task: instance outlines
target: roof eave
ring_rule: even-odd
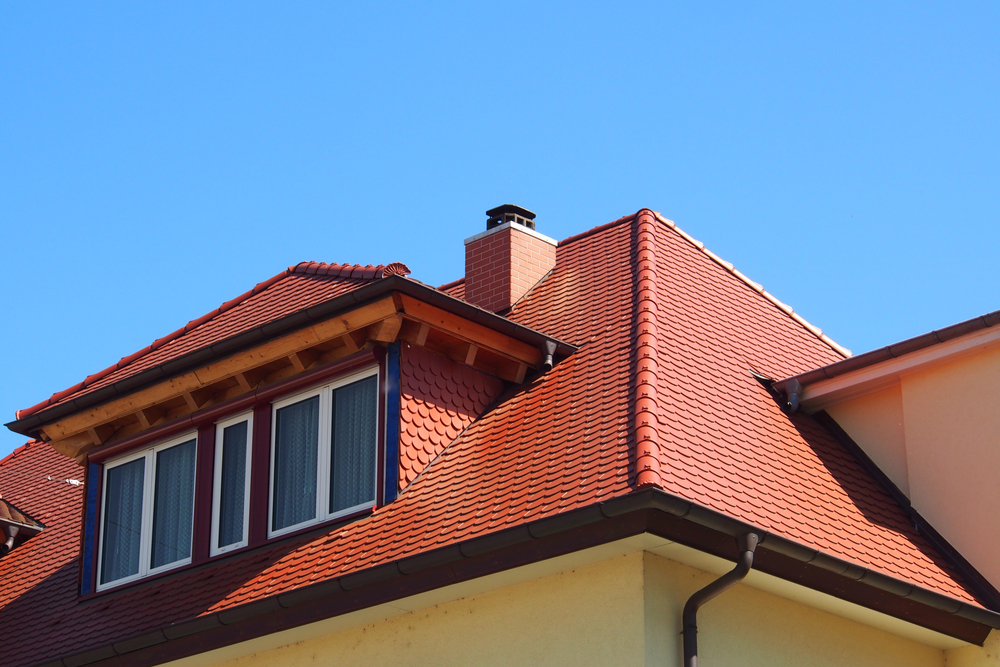
[[[0,518],[0,527],[9,526],[18,529],[20,535],[27,537],[32,537],[38,534],[45,529],[45,526],[40,524],[27,524],[7,519]]]
[[[87,665],[145,666],[167,662],[412,595],[647,532],[732,561],[736,555],[736,537],[753,531],[762,537],[753,568],[961,640],[981,645],[992,629],[1000,628],[1000,614],[886,575],[805,546],[719,512],[657,489],[648,489],[542,519],[250,602],[241,606],[201,616],[76,654],[62,664]]]
[[[42,426],[107,401],[127,395],[161,381],[262,343],[315,322],[327,319],[343,311],[368,303],[393,292],[399,292],[506,335],[514,339],[539,348],[549,341],[556,342],[556,354],[561,357],[570,356],[577,347],[446,294],[434,288],[399,275],[392,275],[317,305],[299,311],[163,363],[102,388],[5,424],[8,429],[26,436],[35,437]]]
[[[1000,310],[912,338],[777,381],[772,386],[786,396],[797,392],[799,403],[810,413],[884,387],[892,383],[902,375],[910,373],[1000,344],[1000,327],[994,326],[1000,323]]]

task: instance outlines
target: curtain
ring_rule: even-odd
[[[155,482],[151,560],[150,569],[155,568],[187,558],[191,555],[196,441],[191,440],[156,453]]]
[[[274,477],[272,505],[272,530],[277,530],[316,518],[318,433],[320,396],[314,397],[277,410],[275,432]]]
[[[228,427],[223,430],[223,451],[222,456],[218,540],[217,547],[220,548],[243,541],[244,521],[244,506],[246,486],[246,463],[248,422],[245,421]]]
[[[374,503],[375,494],[377,455],[377,380],[375,376],[335,389],[333,396],[333,410],[330,502],[329,509],[331,513],[366,503]]]
[[[100,581],[104,584],[138,573],[140,548],[145,459],[138,459],[128,463],[107,469],[106,496],[104,502],[104,524],[102,561]]]

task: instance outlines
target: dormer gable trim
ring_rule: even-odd
[[[7,425],[10,429],[43,437],[57,450],[82,462],[87,452],[194,413],[365,349],[402,340],[426,347],[455,360],[519,385],[530,371],[541,370],[547,346],[555,345],[557,358],[565,358],[577,348],[399,275],[392,275],[328,301],[170,361],[126,379]]]

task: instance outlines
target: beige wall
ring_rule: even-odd
[[[827,407],[828,412],[909,498],[914,508],[995,586],[1000,589],[1000,446],[1000,349],[994,347],[899,376],[894,386]]]
[[[910,491],[912,505],[995,586],[1000,588],[1000,437],[1000,349],[994,349],[901,379]]]
[[[1000,631],[993,630],[982,647],[969,646],[953,649],[945,652],[945,667],[1000,667]]]
[[[420,667],[462,665],[680,666],[682,661],[679,631],[681,608],[689,595],[718,576],[645,552],[637,552],[600,562],[292,644],[216,664],[222,667],[241,667],[264,664],[282,667],[303,667],[307,665],[368,666],[375,664]],[[964,647],[947,652],[741,584],[707,604],[699,615],[700,664],[706,667],[720,666],[817,667],[945,667],[997,667],[980,647]]]
[[[866,452],[879,467],[905,494],[909,495],[909,484],[904,429],[903,396],[901,386],[897,384],[886,389],[827,408],[828,412],[838,423]]]

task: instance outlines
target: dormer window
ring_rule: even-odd
[[[279,535],[323,521],[353,513],[375,504],[377,491],[378,389],[377,368],[275,403],[272,424],[271,477],[269,536]]]
[[[248,540],[250,489],[250,477],[252,457],[252,433],[253,415],[251,411],[221,422],[216,425],[213,489],[213,510],[211,540],[211,555],[216,555],[247,546]]]
[[[379,483],[396,484],[396,474],[380,476],[381,466],[396,467],[397,459],[386,463],[381,446],[380,426],[385,418],[380,391],[383,366],[356,363],[335,375],[327,372],[308,384],[301,382],[289,390],[235,404],[231,411],[215,411],[181,432],[110,459],[93,472],[100,481],[99,501],[95,491],[96,564],[93,569],[97,592],[249,547],[325,522],[367,514],[385,495],[379,493]]]
[[[104,480],[98,588],[121,583],[176,567],[190,562],[194,511],[195,467],[197,437],[193,432],[183,436],[123,458],[106,467]]]

